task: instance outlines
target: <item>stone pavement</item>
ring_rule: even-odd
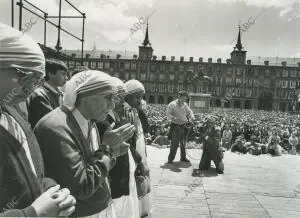
[[[151,170],[153,206],[153,218],[187,218],[210,217],[278,217],[282,218],[291,217],[300,218],[300,156],[286,155],[279,157],[272,157],[268,155],[255,156],[249,155],[241,155],[229,152],[225,152],[224,156],[225,170],[225,174],[221,175],[216,174],[214,169],[204,173],[197,170],[202,150],[192,149],[187,150],[191,164],[179,162],[179,148],[173,165],[165,163],[170,149],[159,149],[151,146],[147,146],[148,162]]]

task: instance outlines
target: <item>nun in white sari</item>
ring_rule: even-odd
[[[108,173],[114,165],[115,158],[122,155],[127,154],[129,146],[122,143],[132,137],[136,128],[130,124],[120,129],[113,130],[117,137],[112,137],[104,143],[102,143],[95,121],[101,121],[105,120],[109,111],[114,109],[114,98],[117,92],[116,79],[103,72],[90,70],[75,75],[67,82],[63,100],[63,105],[49,113],[39,121],[35,128],[35,132],[42,150],[45,164],[46,174],[59,181],[63,186],[68,187],[77,200],[76,210],[72,216],[80,217],[101,218],[117,218],[111,196],[111,192],[108,180]]]
[[[136,175],[136,179],[138,195],[139,199],[140,217],[151,217],[152,212],[151,191],[150,177],[149,173],[150,171],[148,166],[145,139],[141,122],[138,115],[137,107],[139,107],[142,102],[141,101],[145,92],[144,86],[137,80],[130,80],[125,83],[125,86],[127,91],[125,99],[128,104],[129,110],[131,110],[133,115],[133,123],[136,129],[135,141],[136,151],[138,152],[142,159],[140,164],[138,164]]]
[[[128,153],[117,158],[115,166],[111,169],[110,174],[110,186],[112,190],[113,205],[115,210],[116,217],[136,218],[140,218],[139,209],[139,200],[138,200],[136,184],[134,173],[135,173],[136,165],[130,150],[128,150]],[[104,131],[103,136],[103,141],[105,141],[105,137],[110,134],[113,129],[120,127],[131,122],[127,115],[125,115],[123,108],[124,101],[124,97],[126,92],[125,85],[120,79],[116,78],[115,84],[118,86],[117,97],[115,100],[115,109],[110,111],[107,118],[105,122],[96,123],[100,133]]]

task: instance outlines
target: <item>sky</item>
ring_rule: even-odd
[[[230,53],[235,45],[238,31],[238,25],[241,24],[242,32],[242,44],[247,52],[247,56],[276,57],[300,57],[300,0],[177,0],[68,0],[73,4],[78,7],[80,11],[86,13],[84,49],[89,50],[95,47],[99,50],[107,50],[134,51],[138,52],[138,47],[143,43],[147,18],[149,23],[149,33],[150,41],[154,50],[154,55],[160,56],[165,55],[169,59],[174,55],[178,61],[180,56],[190,57],[207,59],[208,57],[226,59],[230,57]],[[23,10],[23,29],[30,20],[35,24],[26,30],[26,34],[43,44],[44,22],[28,12]],[[27,0],[53,16],[57,16],[59,0]],[[62,27],[81,38],[82,19],[62,19]],[[0,0],[0,22],[11,25],[11,0]],[[81,42],[61,32],[61,46],[65,49],[81,49]],[[47,46],[54,47],[57,39],[57,29],[47,25]],[[62,15],[81,15],[63,0],[62,5]],[[15,26],[18,27],[19,7],[15,5]],[[51,18],[51,22],[58,23],[57,19]],[[25,3],[24,6],[37,11]],[[137,25],[140,21],[141,25]]]

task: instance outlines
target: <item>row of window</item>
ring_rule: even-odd
[[[300,85],[299,82],[300,81],[291,81],[285,80],[281,80],[276,82],[276,87],[286,88],[290,88],[295,89],[298,83],[298,87]]]
[[[106,62],[100,62],[102,61],[96,62],[92,62],[84,61],[83,64],[85,66],[92,69],[108,69],[112,68],[117,69],[128,69],[135,70],[137,69],[136,64],[137,63],[128,63],[120,62],[122,63],[114,62],[116,63]],[[68,67],[70,68],[74,68],[77,66],[81,66],[81,62],[79,61],[75,62],[73,61],[69,61],[68,63]]]
[[[251,90],[251,87],[255,88],[260,87],[265,88],[269,88],[273,87],[287,89],[294,89],[300,87],[300,81],[284,80],[273,81],[261,79],[263,80],[250,79],[246,80],[242,85],[242,80],[236,79],[235,83],[232,82],[231,78],[226,78],[226,85],[235,87],[223,87],[226,89],[239,89],[244,87],[246,91],[247,89]],[[168,92],[172,93],[174,92],[174,84],[170,84],[162,83],[158,85],[157,83],[149,83],[151,87],[148,89],[152,92]],[[193,84],[188,84],[186,89],[190,92],[194,92],[201,93],[207,92],[207,84],[203,83],[203,81],[199,81],[194,89]],[[215,94],[220,95],[222,87],[221,80],[217,80],[220,84],[213,82],[211,87],[217,90],[214,90]],[[136,74],[134,73],[128,74],[130,73],[125,73],[124,80],[136,79]],[[147,84],[146,75],[145,73],[142,73],[139,80]],[[184,90],[184,84],[180,83],[176,85],[178,87],[177,90],[180,91]],[[112,76],[119,77],[119,73],[110,73]],[[168,80],[161,80],[167,82]]]
[[[300,87],[300,81],[288,80],[280,80],[274,81],[276,80],[260,79],[247,79],[244,81],[243,82],[241,78],[235,78],[235,80],[231,77],[226,77],[225,80],[225,85],[236,86],[243,86],[264,87],[269,88],[275,86],[277,87],[275,88],[291,88],[293,89],[297,87]],[[224,84],[222,78],[223,77],[213,77],[212,84],[220,85]]]
[[[212,89],[212,91],[213,95],[218,96],[222,96],[243,97],[250,97],[254,98],[255,97],[259,97],[258,94],[259,94],[258,89],[254,88],[254,89],[249,88],[245,88],[243,91],[241,88],[226,88],[223,93],[222,88],[218,87]],[[171,84],[167,85],[163,84],[149,84],[147,85],[146,86],[146,90],[147,92],[170,93],[174,93],[174,90],[175,86]],[[276,98],[281,98],[289,98],[288,97],[290,93],[288,90],[278,90],[274,93]],[[203,87],[199,86],[196,89],[197,92],[202,93],[207,93],[208,91],[207,87]],[[185,90],[184,86],[182,85],[177,85],[176,88],[177,88],[177,92]],[[194,92],[194,88],[192,86],[188,86],[186,91],[193,92]]]
[[[281,88],[287,88],[294,89],[300,87],[300,79],[299,81],[289,80],[280,80],[256,79],[247,79],[243,82],[241,78],[235,78],[235,81],[233,78],[229,77],[224,78],[226,83],[222,82],[224,81],[222,77],[213,77],[212,81],[212,85],[215,86],[224,86],[222,85],[231,86],[235,86],[236,88],[245,87],[261,87],[268,88],[272,87]],[[124,79],[127,80],[134,79],[138,79],[144,82],[147,82],[146,73],[142,73],[140,74],[140,78],[137,78],[137,74],[135,73],[125,73],[124,75]],[[164,82],[172,81],[172,83],[175,79],[174,74],[170,74],[167,78],[167,76],[163,74],[159,74],[159,81]],[[203,87],[204,85],[203,81],[199,80],[197,84],[197,87]],[[119,77],[119,73],[115,72],[110,72],[111,76]],[[183,81],[184,77],[184,75],[178,75],[180,76],[176,79],[179,81]],[[155,76],[154,74],[150,74],[150,81],[154,81],[155,80]],[[180,86],[178,87],[183,87],[183,84],[177,84]],[[190,88],[191,92],[194,92],[193,88]],[[200,91],[197,90],[196,92],[202,92],[202,90]],[[192,87],[191,83],[188,86]],[[183,88],[182,89],[180,88],[180,92]],[[165,85],[167,84],[163,84],[161,85]]]
[[[186,87],[182,84],[176,84],[178,85],[170,84],[160,84],[146,83],[145,86],[147,92],[154,92],[167,93],[171,93],[183,91],[193,92],[202,93],[208,93],[208,87],[198,86],[196,88],[196,90],[195,90],[193,85],[187,85]]]
[[[173,93],[174,91],[174,85],[172,84],[164,85],[166,84],[146,84],[146,90],[150,92],[160,92],[165,93],[163,92]],[[179,89],[183,90],[183,85],[177,85],[179,91]]]
[[[227,67],[229,66],[222,67],[220,66],[209,66],[205,67],[204,65],[199,65],[196,67],[193,65],[186,66],[181,64],[179,65],[170,65],[167,67],[163,64],[158,65],[150,64],[150,71],[156,71],[183,72],[190,71],[197,72],[201,71],[205,75],[210,75],[214,73],[220,74],[222,71],[227,73],[225,74],[231,77],[234,73],[237,76],[242,76],[246,71],[246,75],[251,76],[263,76],[268,77],[272,75],[279,77],[290,77],[294,78],[298,76],[300,78],[300,71],[293,69],[289,70],[277,68],[270,69],[261,67],[259,68]],[[137,70],[137,62],[121,62],[113,61],[115,62],[105,61],[84,61],[83,65],[92,69],[111,69],[109,68],[118,69]],[[68,67],[73,68],[77,66],[81,66],[81,61],[68,61]],[[145,64],[141,63],[140,65],[142,71],[148,71],[148,65],[146,62]]]
[[[196,91],[192,85],[188,85],[186,88],[183,84],[173,85],[175,84],[159,84],[147,83],[145,84],[146,92],[171,93],[177,92],[181,91],[186,90],[190,92],[204,93],[208,93],[208,87],[202,86],[196,86]],[[259,92],[259,88],[250,88],[232,87],[234,88],[229,87],[225,88],[219,87],[212,87],[211,93],[216,96],[222,96],[243,97],[251,97],[253,98],[258,97]],[[275,97],[278,98],[288,98],[290,94],[290,90],[281,89],[277,89],[274,93]]]
[[[257,88],[252,89],[250,88],[245,88],[244,90],[240,88],[226,88],[224,93],[223,91],[222,93],[222,89],[219,87],[216,88],[212,90],[213,95],[218,96],[225,96],[230,97],[228,96],[235,97],[250,97],[254,98],[259,97],[258,95],[259,93]],[[287,98],[291,96],[290,91],[280,89],[282,90],[276,90],[276,92],[274,94],[276,98]]]

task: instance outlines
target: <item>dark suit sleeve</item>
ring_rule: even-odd
[[[103,136],[105,132],[108,128],[110,125],[111,124],[107,121],[99,121],[101,122],[97,122],[96,124],[99,134],[99,135],[102,141],[103,137]]]
[[[140,163],[142,159],[142,157],[140,155],[132,145],[133,141],[133,139],[131,139],[127,142],[130,144],[130,150],[132,154],[133,158],[134,159],[136,163]],[[110,123],[106,121],[102,122],[98,122],[97,125],[98,130],[101,140],[103,137],[104,133],[110,125]],[[113,162],[111,167],[113,167],[115,164],[115,160],[113,160]]]
[[[51,104],[48,99],[47,100],[44,96],[38,95],[34,95],[30,97],[27,107],[28,105],[28,120],[31,125],[32,128],[34,128],[37,122],[44,116],[53,110]]]
[[[105,181],[111,166],[110,148],[102,144],[99,150],[95,152],[93,156],[87,160],[83,155],[79,145],[73,140],[72,136],[61,129],[52,130],[44,127],[41,125],[35,129],[35,133],[42,151],[45,166],[46,176],[52,177],[56,179],[62,187],[66,187],[70,189],[72,195],[79,200],[85,200],[94,194]]]
[[[142,109],[138,109],[138,112],[139,118],[141,122],[143,129],[144,133],[150,133],[150,127],[147,116],[143,110]]]
[[[43,178],[43,190],[45,191],[50,188],[57,185],[57,183],[55,182],[56,181],[50,178]]]

